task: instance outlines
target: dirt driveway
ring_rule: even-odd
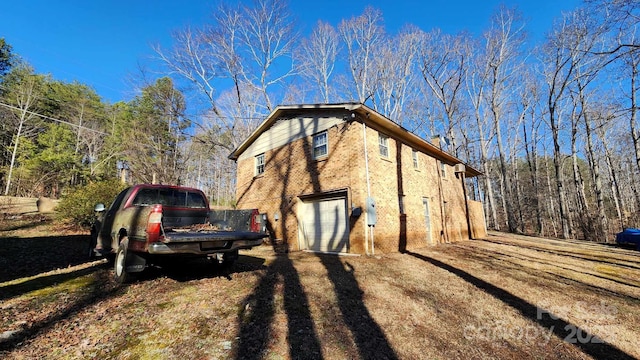
[[[49,236],[51,229],[35,237],[31,228],[30,237],[19,237],[19,228],[0,233],[0,358],[15,359],[49,358],[158,359],[372,359],[595,358],[621,359],[639,357],[638,338],[640,331],[640,257],[637,251],[596,244],[542,239],[493,233],[487,239],[435,246],[400,254],[389,254],[377,257],[333,256],[304,253],[277,254],[267,246],[244,252],[233,270],[221,274],[205,262],[194,262],[167,269],[151,269],[136,283],[118,288],[111,278],[111,271],[104,262],[82,263],[86,236]],[[66,250],[51,254],[40,247],[55,245]]]

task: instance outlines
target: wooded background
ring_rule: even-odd
[[[235,200],[235,163],[226,158],[277,104],[363,102],[426,140],[438,134],[449,139],[448,151],[484,172],[468,189],[484,202],[488,228],[566,238],[581,238],[602,241],[627,226],[637,226],[640,209],[640,136],[637,116],[640,61],[639,27],[640,3],[633,0],[588,0],[581,6],[557,19],[539,44],[527,38],[526,14],[505,6],[497,10],[481,37],[467,33],[447,34],[437,29],[427,32],[409,24],[397,33],[386,32],[382,12],[370,6],[359,16],[341,21],[336,27],[320,20],[308,35],[301,34],[287,3],[281,0],[259,0],[250,4],[220,5],[206,26],[185,28],[173,34],[173,46],[152,48],[165,73],[155,77],[141,69],[135,98],[108,104],[86,84],[57,82],[50,74],[39,74],[16,54],[5,40],[0,38],[0,182],[4,195],[61,197],[72,189],[94,181],[121,177],[123,170],[128,181],[182,184],[201,188],[211,195],[213,204],[232,204]]]

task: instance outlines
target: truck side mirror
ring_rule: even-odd
[[[94,210],[96,212],[101,212],[105,211],[105,205],[101,203],[99,203],[95,205]]]

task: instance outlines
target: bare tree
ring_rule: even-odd
[[[325,103],[329,103],[333,92],[330,83],[330,79],[334,71],[337,58],[340,48],[339,35],[335,28],[326,22],[319,21],[307,40],[303,38],[300,48],[301,75],[312,80],[319,90],[321,99]]]
[[[29,126],[29,122],[39,117],[35,112],[38,102],[41,100],[42,86],[45,80],[43,76],[34,74],[32,68],[25,64],[20,64],[13,68],[5,83],[9,85],[9,89],[5,95],[6,105],[11,109],[15,120],[16,120],[15,133],[13,140],[10,163],[5,186],[4,195],[8,195],[11,187],[11,183],[20,141],[21,137],[25,135],[25,131]]]
[[[372,7],[366,7],[362,15],[347,20],[343,20],[338,26],[339,32],[345,44],[348,67],[355,90],[355,99],[359,102],[364,103],[372,97],[374,92],[373,85],[375,82],[375,75],[373,69],[373,58],[385,33],[383,23],[382,13],[378,10]]]
[[[456,149],[454,130],[460,119],[462,89],[470,59],[470,40],[467,34],[460,34],[456,36],[444,34],[439,30],[435,30],[427,34],[420,50],[420,71],[425,82],[433,95],[438,101],[442,109],[444,132],[451,142],[451,148]]]
[[[202,28],[186,28],[174,34],[174,46],[169,51],[155,46],[155,51],[177,80],[185,81],[195,89],[198,98],[206,100],[206,106],[195,106],[197,114],[194,119],[197,135],[194,141],[211,147],[209,153],[218,154],[220,148],[227,152],[236,148],[274,106],[276,96],[283,96],[287,80],[298,72],[293,56],[293,47],[298,37],[295,24],[285,0],[258,0],[250,5],[238,4],[228,6],[221,2],[213,13],[211,22]],[[224,156],[216,156],[217,162],[207,164],[215,168],[199,174],[218,174],[218,180],[232,179],[235,175],[233,163]],[[201,175],[198,182],[204,184],[210,182]],[[216,194],[228,194],[216,188]],[[198,169],[202,170],[202,162],[198,160]]]
[[[621,61],[622,71],[620,72],[622,76],[621,80],[625,82],[628,81],[628,90],[623,92],[628,100],[628,114],[630,134],[634,151],[634,156],[636,167],[636,171],[640,171],[640,125],[638,122],[638,109],[640,105],[638,98],[638,93],[640,90],[640,51],[630,51],[621,57]]]
[[[216,114],[220,114],[217,103],[217,88],[216,81],[223,77],[227,74],[222,74],[219,70],[222,62],[219,58],[224,55],[221,46],[207,38],[202,31],[188,27],[180,31],[173,33],[174,44],[174,48],[168,51],[156,46],[153,48],[159,57],[168,68],[170,75],[175,75],[187,80],[197,89],[199,94],[205,95],[209,103],[210,109]],[[234,78],[234,74],[229,75]]]
[[[611,35],[611,41],[607,42],[605,49],[600,49],[595,53],[600,54],[621,54],[640,49],[640,43],[636,35],[637,29],[640,24],[640,3],[636,0],[585,0],[588,12],[597,17],[603,28],[607,29]],[[584,50],[588,52],[593,50]]]
[[[603,106],[598,110],[596,118],[597,123],[595,127],[595,131],[599,141],[602,145],[602,149],[609,178],[609,182],[611,194],[615,208],[617,219],[618,217],[618,229],[623,230],[627,220],[623,213],[625,206],[625,199],[621,194],[621,190],[619,172],[622,166],[613,153],[612,147],[609,140],[615,138],[614,133],[616,128],[622,128],[616,119],[615,108]]]
[[[175,46],[168,51],[156,46],[155,50],[172,74],[191,83],[208,102],[208,119],[214,122],[209,127],[218,131],[218,135],[232,138],[227,150],[232,150],[242,139],[235,133],[237,129],[246,127],[244,120],[258,113],[263,115],[273,108],[270,89],[296,73],[291,54],[293,44],[298,37],[286,3],[282,0],[258,0],[253,7],[245,6],[227,7],[222,3],[213,15],[212,23],[200,29],[187,28],[174,34]],[[221,107],[219,86],[226,81],[232,81],[234,100],[238,104],[237,108],[249,111],[240,115],[225,113]],[[254,97],[255,90],[261,94],[261,100]],[[218,141],[214,146],[224,142]]]
[[[416,65],[420,44],[425,34],[416,27],[408,26],[397,35],[393,37],[389,37],[382,41],[373,60],[373,67],[377,74],[375,90],[375,95],[373,99],[375,109],[385,115],[403,125],[405,104],[418,95],[414,90],[416,79],[414,75],[416,71]]]
[[[599,54],[604,38],[606,28],[589,13],[582,11],[575,11],[572,18],[571,35],[576,42],[574,48],[568,51],[574,65],[574,78],[569,88],[572,102],[571,131],[571,154],[574,184],[580,222],[585,238],[601,239],[605,236],[607,219],[604,204],[604,197],[599,162],[594,148],[592,116],[594,115],[595,94],[599,93],[596,80],[601,72],[611,60],[607,57]],[[585,192],[585,184],[578,166],[577,136],[579,131],[584,132],[583,142],[585,143],[586,157],[588,161],[593,191],[596,199],[596,214],[591,214],[589,201]]]
[[[521,49],[525,40],[524,27],[519,14],[514,10],[503,7],[494,15],[490,29],[485,34],[488,74],[487,87],[488,85],[487,100],[490,114],[493,120],[493,126],[498,152],[504,209],[507,219],[507,226],[510,232],[516,232],[518,227],[515,215],[515,208],[511,177],[507,171],[506,152],[503,137],[504,126],[509,124],[509,103],[511,96],[516,94],[518,75],[523,66],[523,60],[521,56]]]
[[[488,214],[488,226],[493,229],[500,230],[500,224],[497,217],[494,192],[491,177],[487,174],[491,173],[489,158],[489,144],[493,136],[492,124],[489,117],[484,112],[486,107],[484,105],[485,92],[489,75],[489,69],[485,51],[477,51],[474,55],[470,62],[470,70],[466,74],[466,87],[470,101],[473,108],[473,115],[477,136],[480,166],[482,171],[487,175],[483,177],[483,185],[485,197],[484,204],[486,208],[485,213]],[[480,49],[479,45],[474,47]]]
[[[281,82],[288,77],[293,75],[296,69],[293,63],[292,51],[293,44],[297,41],[298,35],[295,30],[295,24],[284,0],[258,0],[253,7],[244,7],[239,28],[240,38],[247,54],[246,59],[248,71],[243,72],[246,82],[259,89],[264,99],[267,111],[271,111],[273,107],[271,98],[268,89],[272,86]],[[287,57],[290,65],[278,68],[273,67],[276,61],[286,61]],[[280,68],[285,70],[278,72]]]
[[[561,143],[562,110],[567,101],[569,88],[575,79],[577,68],[587,53],[577,49],[581,45],[583,32],[580,27],[579,19],[581,15],[578,11],[564,15],[561,21],[555,24],[554,28],[543,47],[541,55],[546,85],[546,99],[549,124],[553,141],[553,160],[555,172],[555,179],[562,232],[562,237],[566,239],[571,238],[573,234],[572,222],[568,211],[567,196],[564,186],[563,162],[566,156],[562,154]]]
[[[543,221],[542,200],[542,187],[540,183],[540,156],[538,150],[541,139],[541,135],[542,117],[535,107],[540,103],[540,92],[539,83],[533,75],[526,76],[525,85],[527,93],[531,96],[532,105],[529,109],[528,117],[529,121],[522,121],[523,130],[522,132],[523,136],[526,160],[530,175],[533,206],[535,210],[536,217],[535,222],[535,233],[539,235],[543,235],[545,230]]]

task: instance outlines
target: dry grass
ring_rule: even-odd
[[[220,273],[204,262],[192,262],[166,269],[152,269],[134,284],[118,288],[111,279],[111,269],[102,262],[86,263],[0,283],[0,332],[10,339],[0,342],[0,357],[10,359],[53,358],[158,359],[306,359],[395,359],[573,358],[640,358],[636,340],[640,331],[640,260],[636,251],[589,243],[569,242],[493,233],[485,241],[470,241],[375,257],[338,257],[305,253],[277,254],[268,246],[242,252],[238,264],[229,272]],[[29,238],[0,238],[0,248],[10,242],[29,241]],[[43,253],[41,261],[51,261]]]
[[[38,211],[37,204],[37,198],[19,197],[4,196],[0,196],[0,213],[7,215],[11,215],[31,213],[35,213]]]

